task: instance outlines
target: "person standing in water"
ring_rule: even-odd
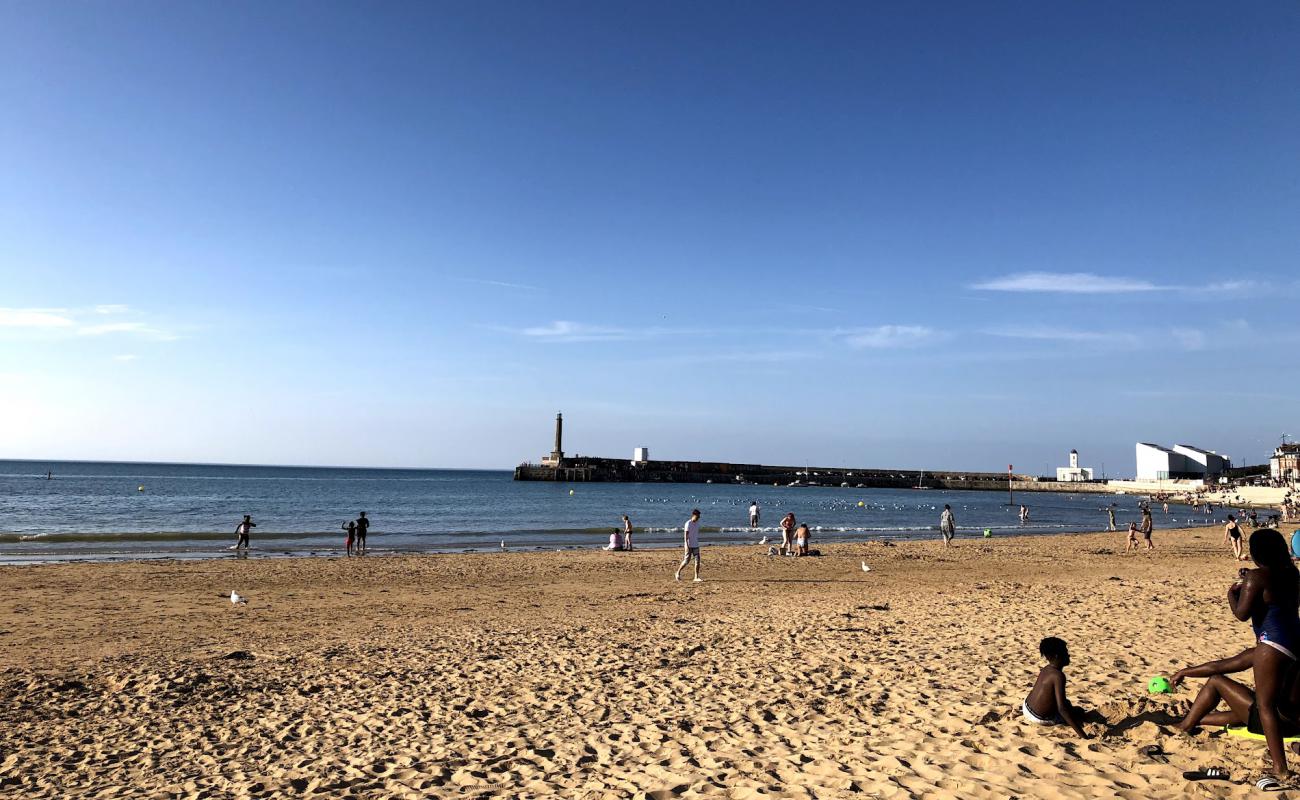
[[[365,554],[367,547],[367,533],[370,522],[365,511],[361,511],[355,523],[356,527],[357,547],[358,554]]]
[[[234,548],[237,551],[242,548],[246,550],[249,548],[249,539],[251,528],[257,525],[251,521],[251,515],[246,514],[243,518],[242,522],[238,524],[235,531],[237,535],[237,542]]]
[[[690,516],[683,529],[684,557],[675,574],[675,580],[680,581],[682,569],[693,559],[694,563],[694,582],[702,582],[700,575],[700,560],[699,525],[701,513],[698,509],[693,509]]]
[[[1021,505],[1019,511],[1019,520],[1021,524],[1026,524],[1029,520],[1029,511],[1026,505]]]
[[[633,530],[633,526],[628,515],[622,515],[623,531],[623,549],[629,551],[633,550],[633,542],[632,538]]]
[[[1107,530],[1112,532],[1117,530],[1114,504],[1112,503],[1106,510],[1108,517],[1108,526]]]
[[[760,509],[757,501],[754,499],[749,507],[749,520],[751,529],[755,529],[759,527],[760,513]]]
[[[346,531],[346,552],[349,557],[353,555],[356,530],[357,526],[355,521],[350,521],[343,525],[342,529]]]
[[[940,526],[940,530],[945,546],[948,546],[955,535],[955,518],[949,504],[945,504],[941,515]]]

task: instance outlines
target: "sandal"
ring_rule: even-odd
[[[1256,789],[1265,792],[1279,792],[1284,790],[1289,787],[1284,786],[1278,779],[1272,776],[1263,776],[1254,785]]]
[[[1190,781],[1219,780],[1228,781],[1229,777],[1228,770],[1218,767],[1210,767],[1199,770],[1186,772],[1183,773],[1183,779]]]

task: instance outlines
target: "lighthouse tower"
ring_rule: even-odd
[[[1078,461],[1079,459],[1077,450],[1071,449],[1069,457],[1069,467],[1072,469],[1078,469]]]
[[[563,421],[561,413],[557,413],[555,425],[555,430],[554,449],[547,457],[542,458],[542,465],[559,467],[564,457],[562,447],[562,441]]]

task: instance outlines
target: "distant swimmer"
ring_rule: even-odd
[[[249,548],[249,538],[251,529],[257,525],[251,521],[251,515],[246,514],[243,518],[242,522],[238,524],[235,531],[237,535],[237,542],[234,549],[238,550],[242,548],[246,550]]]
[[[751,529],[756,529],[759,525],[761,511],[758,503],[756,500],[751,502],[749,509],[749,520]]]

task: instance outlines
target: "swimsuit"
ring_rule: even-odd
[[[1297,658],[1296,653],[1300,648],[1300,618],[1294,605],[1289,608],[1269,602],[1262,612],[1252,615],[1252,626],[1260,644],[1268,645],[1293,660]]]
[[[1300,724],[1293,720],[1289,719],[1278,711],[1279,725],[1283,738],[1294,737],[1300,735]],[[1248,713],[1247,731],[1262,735],[1264,732],[1260,721],[1256,704],[1252,703]]]
[[[1033,725],[1048,726],[1060,725],[1065,724],[1064,719],[1060,716],[1059,712],[1048,718],[1041,717],[1034,712],[1030,708],[1026,699],[1022,704],[1022,711],[1025,721]]]

